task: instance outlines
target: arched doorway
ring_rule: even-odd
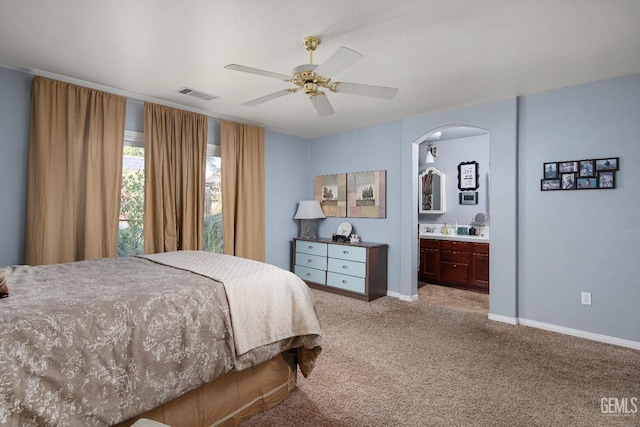
[[[414,141],[417,146],[414,157],[421,183],[417,186],[418,210],[419,237],[416,241],[418,258],[418,288],[427,283],[485,293],[489,292],[489,255],[490,227],[488,223],[478,224],[478,220],[482,215],[489,219],[490,169],[490,132],[486,129],[464,124],[449,124],[429,130]],[[460,181],[460,172],[465,170],[466,164],[477,173],[472,179],[476,187],[468,188],[465,181]],[[483,301],[488,305],[488,297],[480,298],[476,295],[468,294],[470,302]],[[442,190],[431,185],[439,182],[442,175]],[[437,195],[433,208],[431,201],[423,202],[428,198],[433,198],[433,194]],[[456,246],[452,250],[450,241]],[[466,294],[456,291],[456,295]],[[430,296],[435,296],[430,289]]]

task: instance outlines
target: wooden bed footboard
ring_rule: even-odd
[[[296,384],[297,366],[295,362],[295,352],[287,352],[279,355],[252,368],[230,372],[202,386],[145,413],[118,424],[114,427],[128,427],[141,418],[158,421],[173,427],[207,427],[211,426],[222,427],[236,426],[256,413],[266,410],[276,405],[287,397]]]

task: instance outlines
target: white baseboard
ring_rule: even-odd
[[[401,294],[398,292],[391,291],[387,291],[387,296],[397,298],[402,301],[409,302],[414,302],[419,300],[417,293],[416,295],[409,296]]]
[[[501,322],[506,323],[513,325],[518,325],[518,319],[516,318],[500,315],[489,313],[488,315],[488,319]]]
[[[559,333],[574,336],[591,340],[630,348],[640,350],[640,342],[633,341],[609,336],[585,331],[565,327],[527,319],[520,318],[519,321],[520,325],[532,327]]]

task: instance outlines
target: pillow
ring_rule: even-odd
[[[9,296],[9,292],[8,287],[5,279],[4,272],[1,268],[0,271],[0,299],[5,298]]]

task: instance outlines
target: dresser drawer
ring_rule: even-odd
[[[361,262],[366,262],[366,248],[362,247],[349,246],[345,245],[329,245],[328,250],[328,256],[331,258],[338,258],[346,260],[356,261]]]
[[[356,277],[337,273],[333,272],[327,272],[327,285],[337,288],[360,293],[365,293],[365,279],[360,277]]]
[[[323,270],[319,270],[296,265],[295,268],[295,274],[303,280],[313,282],[320,284],[325,284],[326,272]]]
[[[327,256],[327,244],[323,243],[300,240],[298,240],[296,246],[296,253],[304,253],[314,255],[323,256]]]
[[[323,270],[327,270],[327,260],[326,256],[321,256],[313,255],[302,253],[297,252],[295,255],[295,265],[300,266]]]
[[[350,261],[334,258],[329,258],[327,264],[327,270],[333,272],[340,274],[346,274],[351,276],[355,276],[365,278],[366,276],[366,265],[365,263]]]

